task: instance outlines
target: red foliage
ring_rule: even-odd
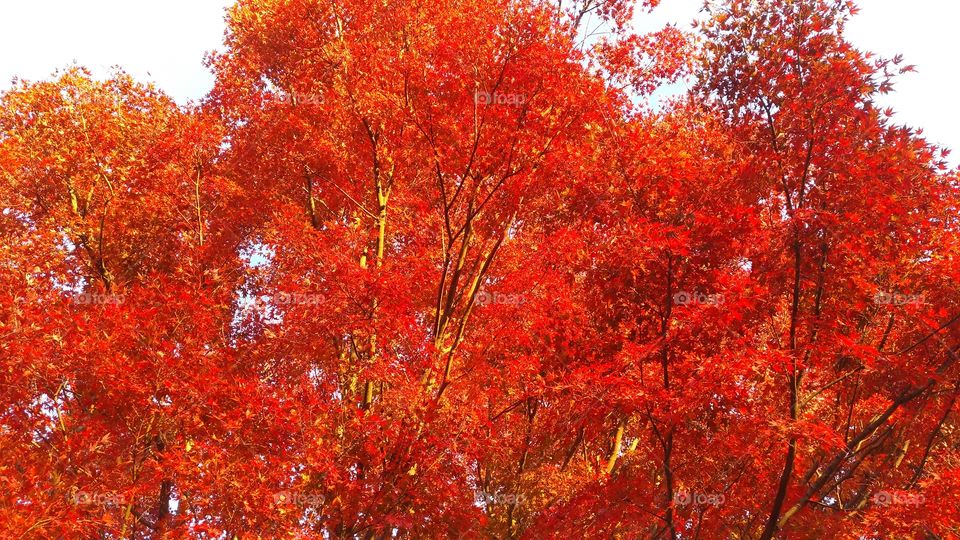
[[[0,535],[13,538],[702,538],[957,537],[960,458],[954,410],[960,388],[960,257],[957,174],[943,166],[943,153],[874,105],[877,94],[890,90],[897,64],[857,51],[842,36],[852,5],[828,0],[731,0],[713,5],[696,33],[629,34],[633,3],[464,2],[241,0],[229,11],[225,50],[208,60],[218,83],[200,106],[183,107],[121,73],[103,82],[76,68],[46,82],[20,83],[0,97]],[[646,106],[651,91],[689,76],[694,89],[659,110]],[[591,38],[590,19],[611,29],[606,39]]]

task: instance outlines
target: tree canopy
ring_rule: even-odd
[[[207,59],[216,85],[200,102],[184,105],[121,72],[104,81],[75,66],[41,82],[17,81],[0,98],[0,536],[12,538],[740,538],[956,538],[960,533],[960,433],[954,412],[960,387],[960,180],[940,149],[876,102],[910,66],[857,49],[843,34],[856,6],[845,0],[729,0],[708,2],[698,26],[637,35],[630,24],[658,1],[420,0],[239,0],[228,12],[224,48]],[[687,89],[656,107],[658,89]]]

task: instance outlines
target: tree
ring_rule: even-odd
[[[200,105],[182,106],[120,72],[104,82],[75,67],[46,82],[18,82],[0,101],[1,336],[0,527],[8,537],[196,538],[571,537],[659,538],[956,536],[959,487],[954,418],[960,314],[957,205],[960,186],[940,150],[875,106],[876,95],[889,91],[900,64],[857,51],[842,36],[852,4],[822,0],[736,0],[708,5],[706,21],[692,35],[671,27],[647,36],[632,34],[630,2],[365,3],[306,0],[241,0],[228,12],[225,48],[208,59],[217,84]],[[646,106],[656,88],[684,77],[695,79],[694,89],[655,110]]]
[[[775,353],[769,370],[780,375],[771,388],[770,403],[782,402],[782,435],[786,448],[782,471],[768,470],[761,477],[778,478],[761,538],[770,538],[811,502],[828,509],[859,512],[871,496],[884,490],[912,489],[923,475],[926,457],[916,456],[911,475],[899,470],[912,442],[937,438],[942,414],[923,415],[927,406],[941,411],[945,402],[954,402],[935,387],[949,381],[956,352],[951,339],[944,340],[939,332],[952,327],[956,297],[953,288],[939,289],[938,265],[929,263],[954,249],[953,216],[956,200],[955,176],[939,174],[943,167],[936,150],[907,129],[892,125],[875,105],[875,96],[891,89],[891,71],[899,61],[875,60],[853,48],[843,37],[844,22],[855,9],[850,2],[796,1],[792,2],[733,2],[715,9],[704,30],[707,40],[701,88],[705,95],[722,101],[732,124],[749,148],[753,180],[764,196],[759,202],[771,216],[772,244],[752,266],[764,269],[758,277],[771,293],[769,323],[754,325],[766,334],[757,353]],[[815,531],[820,521],[814,512],[798,530]],[[866,527],[862,534],[878,533]]]

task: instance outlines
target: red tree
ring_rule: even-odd
[[[904,68],[855,49],[842,35],[852,4],[825,0],[733,0],[708,6],[704,23],[691,34],[669,27],[647,37],[630,33],[631,2],[347,3],[306,0],[242,0],[229,11],[225,49],[208,60],[217,84],[200,105],[184,107],[121,73],[104,82],[74,68],[47,82],[15,84],[0,100],[0,306],[0,483],[0,531],[13,538],[568,538],[955,537],[960,489],[955,421],[960,325],[957,207],[960,185],[938,150],[874,103]],[[656,109],[648,108],[652,91],[682,77],[696,81],[691,91]]]

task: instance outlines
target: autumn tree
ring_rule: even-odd
[[[782,455],[782,465],[764,458],[755,489],[763,503],[749,513],[751,522],[763,511],[762,538],[772,538],[780,529],[817,536],[838,527],[872,536],[886,530],[943,536],[951,533],[936,516],[941,506],[956,505],[933,495],[921,506],[870,504],[872,496],[922,489],[921,484],[938,490],[954,484],[950,466],[931,475],[929,455],[942,431],[945,415],[953,406],[956,349],[957,289],[943,280],[941,261],[956,250],[956,177],[945,173],[941,153],[907,128],[894,125],[875,99],[890,90],[900,60],[877,59],[855,49],[843,36],[845,20],[856,11],[852,3],[807,0],[794,2],[733,2],[713,8],[704,30],[706,40],[700,90],[721,107],[748,154],[749,171],[743,177],[760,191],[758,205],[769,244],[751,263],[752,273],[767,292],[764,309],[750,327],[758,333],[752,354],[763,369],[753,388],[768,407],[757,420],[769,426],[774,455]]]
[[[735,0],[708,3],[700,27],[635,35],[629,22],[658,2],[414,1],[241,0],[228,11],[224,49],[207,59],[217,83],[202,102],[184,106],[121,73],[102,81],[75,67],[39,83],[18,82],[0,98],[0,336],[0,483],[0,531],[19,538],[710,538],[955,537],[960,490],[954,425],[960,331],[956,174],[944,166],[945,153],[876,105],[905,67],[855,49],[843,36],[853,5],[833,0]],[[653,108],[657,88],[692,80],[691,90]]]

